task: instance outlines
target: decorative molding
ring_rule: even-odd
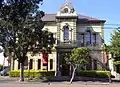
[[[63,27],[62,29],[59,29],[63,31],[64,31]]]
[[[73,29],[71,27],[69,31],[71,31],[72,33]]]

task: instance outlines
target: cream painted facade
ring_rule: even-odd
[[[49,53],[48,60],[48,71],[59,71],[63,72],[64,71],[60,69],[63,68],[62,63],[62,59],[61,54],[66,52],[69,53],[73,48],[78,47],[88,47],[91,51],[91,68],[89,69],[100,69],[100,67],[99,66],[97,61],[95,62],[94,60],[98,60],[99,62],[104,63],[104,58],[102,45],[104,44],[104,26],[105,20],[101,20],[94,18],[82,15],[77,14],[77,13],[73,7],[71,3],[66,3],[62,5],[60,9],[57,13],[58,14],[46,14],[44,18],[43,17],[43,22],[44,20],[46,24],[43,28],[53,33],[54,35],[55,40],[56,38],[56,44],[55,42],[56,50],[54,47],[54,51],[50,54]],[[30,62],[30,59],[34,60],[32,62],[32,69],[34,70],[38,70],[38,66],[40,66],[40,70],[44,70],[45,68],[42,63],[42,54],[38,54],[34,56],[31,56],[29,52],[28,55],[28,62]],[[13,70],[18,70],[18,63],[15,59],[14,66]],[[50,66],[50,59],[52,59],[52,63]],[[68,31],[66,30],[65,32],[65,28],[66,28],[70,29]],[[39,64],[38,63],[38,59],[40,59],[41,60]],[[52,70],[50,67],[52,64]],[[28,65],[27,69],[28,67],[29,69],[29,64]],[[97,67],[99,67],[99,68],[94,68]],[[96,63],[96,66],[95,65]]]

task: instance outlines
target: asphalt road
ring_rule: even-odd
[[[78,84],[74,83],[70,85],[71,84],[63,83],[65,84],[61,83],[53,83],[49,84],[49,85],[44,83],[38,84],[31,84],[17,83],[6,83],[8,84],[4,83],[0,83],[0,87],[97,87],[95,86],[100,87],[119,87],[120,85],[118,84],[110,84],[96,85],[92,85]]]
[[[90,82],[85,82],[77,81],[79,82],[74,82],[71,84],[68,83],[70,82],[38,82],[40,81],[36,82],[35,81],[31,82],[26,81],[24,82],[19,82],[19,80],[18,82],[19,78],[15,78],[3,77],[0,76],[0,87],[97,87],[95,86],[100,87],[120,87],[120,83],[111,83],[105,82],[107,83],[103,82],[94,82],[88,81]]]

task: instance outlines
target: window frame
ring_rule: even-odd
[[[50,64],[49,62],[50,66],[50,70],[53,70],[53,59],[50,59]],[[51,60],[52,60],[52,61],[51,62]],[[51,64],[52,64],[52,65],[51,66]]]
[[[33,69],[33,59],[30,59],[29,65],[29,69]]]
[[[38,58],[38,70],[42,69],[41,68],[41,66],[42,62],[40,58],[39,60]],[[40,63],[39,61],[40,60]]]
[[[63,25],[63,38],[64,42],[69,41],[69,33],[70,29],[69,31],[69,26],[65,25],[64,27]],[[67,29],[67,30],[66,31],[66,29]],[[66,36],[66,34],[67,34],[67,35]]]

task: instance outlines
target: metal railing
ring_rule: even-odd
[[[60,45],[70,45],[79,47],[83,47],[94,48],[101,48],[101,45],[103,44],[96,42],[90,43],[84,42],[86,43],[82,43],[82,42],[78,40],[74,41],[70,41],[69,39],[69,41],[65,41],[63,42],[57,41],[57,43],[55,44]]]

